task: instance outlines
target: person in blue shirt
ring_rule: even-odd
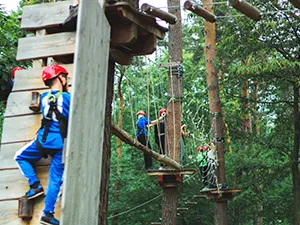
[[[11,78],[9,81],[9,84],[11,89],[11,91],[14,85],[14,81],[16,72],[24,69],[20,67],[15,67],[14,69],[13,67]]]
[[[36,174],[32,165],[43,157],[47,158],[49,154],[52,158],[49,171],[49,178],[48,187],[45,199],[45,206],[41,220],[41,224],[52,225],[59,225],[59,221],[54,218],[54,210],[55,206],[63,179],[64,166],[62,160],[64,141],[67,135],[67,124],[69,116],[70,104],[70,95],[68,92],[68,72],[64,67],[57,65],[52,65],[44,68],[42,75],[42,79],[46,86],[50,86],[51,90],[42,94],[40,98],[40,102],[42,113],[42,122],[36,138],[16,152],[15,159],[18,164],[22,174],[26,177],[29,183],[30,189],[25,195],[28,199],[33,199],[44,194],[44,190]]]
[[[146,113],[142,110],[139,110],[136,115],[138,119],[137,122],[137,131],[136,136],[139,142],[151,149],[151,147],[150,143],[148,139],[148,128],[156,124],[160,121],[164,119],[163,118],[162,116],[157,119],[152,121],[150,120],[146,117]],[[152,160],[150,153],[148,153],[144,152],[144,156],[145,168],[146,170],[151,169],[153,169]]]

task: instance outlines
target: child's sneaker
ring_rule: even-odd
[[[53,213],[44,213],[44,214],[41,219],[40,223],[46,225],[58,225],[60,224],[58,220],[54,218],[54,217]]]
[[[30,190],[27,192],[26,192],[25,196],[29,199],[33,199],[44,194],[44,190],[42,186],[41,187],[40,183],[36,183],[38,182],[35,183],[30,186]]]

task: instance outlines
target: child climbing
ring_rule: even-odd
[[[208,184],[208,173],[207,154],[208,146],[198,146],[197,149],[198,153],[197,158],[197,163],[199,164],[199,168],[202,179],[202,181],[205,188]]]
[[[25,195],[28,199],[33,199],[44,194],[44,190],[36,174],[32,165],[43,157],[47,158],[49,154],[52,158],[50,166],[48,188],[45,200],[45,206],[41,220],[41,224],[52,225],[59,225],[59,221],[54,218],[54,212],[55,204],[57,200],[60,188],[63,181],[62,178],[64,170],[64,166],[62,163],[62,155],[64,144],[64,140],[67,135],[67,127],[69,115],[70,103],[70,95],[68,92],[68,72],[64,67],[57,65],[52,65],[44,68],[42,75],[42,79],[45,85],[50,87],[51,91],[43,93],[40,98],[40,102],[42,113],[42,123],[41,127],[37,133],[37,137],[29,143],[16,152],[15,159],[18,164],[22,174],[26,177],[29,183],[30,189]]]
[[[157,119],[152,121],[150,120],[146,117],[146,113],[142,110],[139,110],[136,115],[138,120],[137,121],[137,131],[136,136],[139,142],[151,149],[151,147],[150,143],[148,139],[148,128],[156,124],[160,121],[164,119],[163,118],[162,116]],[[152,162],[152,158],[150,154],[151,153],[144,153],[144,157],[145,167],[146,170],[151,169],[153,169]]]
[[[155,143],[157,144],[159,152],[159,154],[163,154],[163,155],[167,154],[165,152],[165,119],[163,119],[160,121],[155,126],[154,132],[155,134]],[[159,116],[164,118],[166,114],[166,109],[163,108],[159,110]],[[160,166],[159,170],[163,170],[164,166],[163,164],[160,164]]]
[[[190,132],[187,131],[187,125],[185,124],[184,123],[181,127],[181,135],[180,140],[181,138],[180,143],[181,147],[180,154],[180,159],[181,165],[183,165],[184,157],[184,150],[185,140],[188,136],[189,138]]]
[[[13,67],[11,78],[9,82],[9,84],[12,90],[14,83],[15,75],[16,71],[19,71],[24,69],[20,67],[15,67],[14,69]]]

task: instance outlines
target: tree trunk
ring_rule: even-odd
[[[211,23],[207,21],[204,21],[205,39],[205,48],[206,66],[208,89],[209,101],[209,105],[210,111],[212,115],[211,129],[215,144],[216,148],[216,152],[219,166],[218,167],[217,172],[218,183],[225,184],[226,182],[225,171],[224,148],[224,137],[222,125],[223,123],[221,112],[221,106],[219,90],[218,75],[214,64],[216,57],[216,28],[215,23]],[[215,217],[215,225],[228,225],[227,206],[227,201],[225,202],[216,202],[214,211]],[[208,11],[213,14],[213,9],[212,0],[203,0],[204,8]]]
[[[113,97],[114,71],[115,73],[115,62],[109,60],[107,87],[107,92],[105,112],[105,125],[103,146],[102,165],[102,169],[100,194],[99,211],[99,216],[98,225],[107,225],[108,198],[109,188],[110,165],[111,149],[111,111],[112,113],[111,105]]]
[[[176,217],[177,211],[178,197],[177,199],[178,193],[178,188],[170,187],[171,188],[165,187],[163,189],[162,208],[162,225],[176,225]],[[175,211],[175,216],[174,214]]]
[[[300,117],[299,110],[299,85],[295,84],[294,89],[294,103],[293,107],[294,115],[294,146],[292,154],[292,169],[293,189],[294,211],[293,220],[294,218],[293,224],[296,225],[300,225],[300,179],[299,162],[299,158],[300,136],[300,123],[299,125],[300,120],[299,115]]]
[[[117,174],[118,178],[115,184],[114,189],[114,202],[118,202],[119,200],[119,191],[121,187],[120,179],[121,177],[120,167],[120,163],[122,160],[122,144],[121,140],[117,137],[116,136],[117,155]],[[120,77],[118,81],[118,92],[120,101],[119,106],[118,126],[118,127],[122,129],[123,121],[123,120],[124,100],[121,87],[122,82],[125,72],[125,67],[122,67]],[[112,224],[113,225],[117,225],[118,223],[118,217],[113,217]],[[113,214],[113,216],[119,213],[117,212],[119,211],[114,211]]]
[[[177,162],[180,162],[181,141],[181,120],[182,108],[181,104],[182,92],[182,77],[173,75],[170,68],[168,79],[168,97],[173,100],[168,104],[167,108],[166,127],[167,125],[166,134],[167,142],[166,153],[169,157],[173,159]],[[169,40],[168,44],[169,50],[169,61],[171,64],[176,63],[182,64],[182,28],[181,19],[180,0],[168,0],[169,13],[170,13],[177,17],[178,23],[169,27]],[[178,187],[174,187],[170,188],[163,187],[162,214],[162,225],[176,225],[176,220],[178,197]]]

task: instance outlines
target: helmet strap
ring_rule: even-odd
[[[64,86],[63,82],[59,76],[58,78],[62,86],[62,90],[63,92],[67,92],[66,88],[67,82],[66,83]]]

